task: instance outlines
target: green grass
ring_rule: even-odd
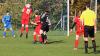
[[[48,38],[49,44],[43,45],[45,44],[36,43],[38,44],[32,44],[32,39],[33,41],[32,34],[34,32],[30,32],[29,34],[29,38],[27,39],[25,39],[25,34],[22,39],[21,37],[20,39],[19,34],[19,33],[20,32],[16,31],[16,38],[12,38],[10,34],[7,32],[8,34],[7,33],[7,38],[3,39],[2,36],[2,30],[0,33],[0,56],[100,56],[100,38],[99,35],[100,37],[100,32],[97,32],[96,37],[97,46],[97,50],[99,53],[97,54],[93,54],[92,52],[94,51],[91,49],[89,49],[89,54],[84,54],[83,43],[84,45],[83,38],[80,39],[79,48],[77,51],[73,50],[74,40],[75,40],[75,36],[74,32],[71,36],[70,35],[67,39],[66,36],[65,32],[59,31],[52,31],[48,32]],[[89,46],[93,46],[91,44],[90,37],[89,40]]]

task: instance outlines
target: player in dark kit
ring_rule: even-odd
[[[41,34],[43,42],[43,43],[47,43],[47,36],[46,32],[50,31],[49,30],[49,26],[51,25],[49,18],[48,20],[48,11],[44,11],[46,12],[41,16],[41,21],[42,25],[41,30]]]

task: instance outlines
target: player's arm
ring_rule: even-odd
[[[72,25],[71,29],[73,29],[75,27],[76,23],[75,21]]]
[[[70,33],[71,33],[76,24],[76,22],[73,22],[72,27],[71,25]]]
[[[95,21],[94,28],[96,34],[97,28],[96,23],[96,19]]]
[[[97,22],[96,17],[96,13],[94,16],[94,29],[96,34],[97,29],[96,22]]]
[[[22,10],[23,13],[25,10],[25,6]]]
[[[40,17],[43,18],[45,17],[45,13]]]
[[[31,24],[36,25],[38,24],[36,23],[35,20],[31,20]]]
[[[14,21],[12,20],[12,16],[10,15],[9,14],[10,18],[10,22]]]
[[[5,16],[3,16],[2,21],[4,24],[5,22]]]
[[[5,27],[6,25],[5,16],[3,16],[2,21],[4,25]]]
[[[49,19],[48,18],[47,16],[47,20],[49,27],[51,24],[51,23]]]
[[[31,24],[36,25],[38,24],[36,23],[32,21],[31,20]]]

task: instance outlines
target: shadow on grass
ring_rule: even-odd
[[[92,53],[96,54],[100,54],[100,50],[98,50],[94,53],[95,52],[90,52],[90,55]]]
[[[94,53],[95,52],[90,52],[89,54],[93,53],[96,54],[100,54],[100,50],[98,50]],[[93,49],[93,47],[88,47],[89,49]],[[99,48],[100,46],[96,46],[96,48]],[[83,46],[82,48],[78,48],[80,49],[84,49]]]
[[[60,40],[56,41],[48,41],[48,44],[52,44],[53,43],[57,44],[60,43],[64,43],[64,41],[63,40]]]
[[[87,48],[91,49],[94,47],[91,46]],[[84,47],[80,47],[82,48],[78,48],[80,49],[84,49]],[[99,48],[100,46],[96,46],[96,48]]]

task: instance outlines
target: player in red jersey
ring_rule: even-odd
[[[42,43],[42,41],[41,32],[40,32],[42,24],[41,24],[39,12],[38,10],[35,10],[35,18],[33,22],[30,23],[36,25],[35,30],[34,28],[33,39],[34,40],[33,43],[36,43],[37,41],[36,34],[39,38],[39,42]]]
[[[74,50],[77,50],[79,43],[79,39],[81,35],[83,35],[84,30],[82,24],[80,20],[80,17],[78,16],[77,15],[74,19],[74,23],[70,30],[71,33],[73,31],[71,30],[75,27],[73,26],[76,26],[76,38],[74,44]]]
[[[26,38],[28,38],[28,29],[29,31],[28,26],[30,18],[30,16],[32,13],[32,11],[31,4],[26,4],[24,8],[22,10],[22,15],[21,24],[22,24],[20,37],[22,37],[24,29],[24,25],[26,29]]]

